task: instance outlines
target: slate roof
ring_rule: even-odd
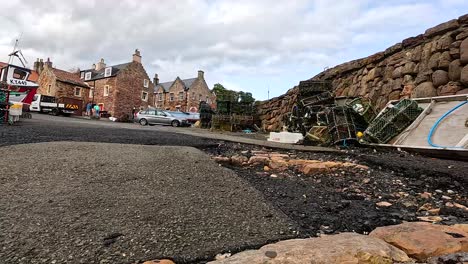
[[[168,92],[169,90],[169,89],[175,81],[173,81],[169,82],[159,83],[159,84],[155,86],[155,93],[159,87],[163,87],[165,92]],[[184,84],[186,88],[186,89],[190,89],[193,84],[198,78],[189,78],[191,79],[187,79],[181,80]]]
[[[91,77],[92,78],[85,81],[90,81],[100,79],[112,77],[117,75],[119,71],[124,69],[130,65],[131,63],[130,61],[129,63],[125,63],[112,66],[107,66],[104,68],[98,71],[94,70],[96,69],[91,69],[83,70],[79,73],[84,72],[85,74],[88,72],[92,72]],[[104,77],[105,75],[105,69],[109,67],[112,67],[112,71],[110,76],[106,77]]]
[[[52,68],[52,71],[56,77],[58,81],[75,85],[87,88],[89,88],[89,87],[85,82],[81,80],[79,75],[78,74],[69,72],[54,68]]]

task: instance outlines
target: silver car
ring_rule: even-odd
[[[136,117],[136,121],[142,126],[149,125],[161,124],[166,125],[170,125],[174,127],[183,126],[188,126],[189,124],[186,119],[179,116],[174,115],[166,111],[155,109],[149,109],[147,110],[143,110],[137,113]]]

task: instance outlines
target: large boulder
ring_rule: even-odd
[[[423,222],[407,222],[402,224],[384,227],[380,227],[371,232],[369,236],[379,238],[403,250],[411,257],[424,262],[427,258],[453,253],[468,251],[468,234],[461,228],[456,227],[439,225]]]
[[[447,84],[449,80],[449,77],[447,72],[442,70],[436,70],[432,75],[432,80],[433,84],[435,87],[439,87],[439,86]]]
[[[448,21],[431,28],[427,29],[424,34],[424,37],[429,38],[434,36],[443,34],[454,29],[457,29],[459,26],[458,20],[457,19],[453,19],[453,20]]]
[[[438,67],[440,69],[448,70],[450,64],[452,60],[452,58],[449,51],[446,51],[442,53],[439,58]]]
[[[460,45],[460,60],[462,64],[468,64],[468,38],[467,38],[463,40]]]
[[[402,251],[392,246],[377,238],[351,233],[343,233],[338,235],[324,236],[319,238],[299,239],[288,240],[264,246],[257,250],[250,250],[239,253],[225,259],[209,262],[209,264],[243,264],[247,263],[252,264],[281,264],[285,263],[292,264],[330,264],[353,263],[383,263],[406,262],[410,261],[407,255]]]
[[[432,82],[424,82],[420,84],[412,91],[411,98],[416,98],[433,97],[437,95],[437,92]]]
[[[439,52],[432,54],[428,62],[428,68],[432,70],[434,70],[438,69],[439,65],[439,61],[441,56],[441,53]]]
[[[468,65],[467,65],[461,70],[460,81],[463,85],[468,86]]]
[[[463,89],[459,91],[456,93],[457,95],[464,94],[468,94],[468,88],[464,89]]]
[[[460,80],[461,70],[462,69],[461,64],[459,59],[452,61],[449,66],[449,72],[448,70],[449,79],[452,81],[456,81]]]
[[[451,81],[446,84],[442,86],[441,86],[437,89],[437,93],[439,96],[452,95],[456,94],[456,93],[462,89],[462,87],[459,82],[455,82]]]
[[[436,41],[435,45],[435,49],[438,51],[443,51],[448,50],[450,46],[453,41],[453,38],[449,35],[451,34],[448,34],[441,37],[441,38]]]
[[[407,62],[403,67],[402,72],[401,70],[402,75],[407,75],[405,74],[413,75],[417,74],[418,70],[418,65],[416,63],[412,62]]]

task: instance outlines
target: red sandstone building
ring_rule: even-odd
[[[152,105],[154,101],[153,96],[154,86],[149,77],[141,62],[141,56],[139,51],[135,49],[135,53],[131,62],[109,66],[105,64],[104,59],[102,59],[97,64],[93,64],[92,68],[80,71],[80,78],[89,85],[91,89],[88,95],[88,101],[99,106],[102,112],[114,117],[124,120],[131,118],[133,110],[144,109]]]

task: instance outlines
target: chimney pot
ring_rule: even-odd
[[[133,53],[133,57],[132,61],[136,62],[141,63],[141,55],[139,50],[137,49],[136,48],[134,55]]]
[[[203,79],[204,79],[204,72],[201,70],[199,70],[198,73],[198,78]]]
[[[153,81],[154,85],[158,85],[159,84],[159,80],[157,72],[154,76]]]

